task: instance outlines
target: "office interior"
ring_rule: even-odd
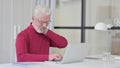
[[[0,0],[0,64],[5,63],[14,62],[16,57],[15,56],[15,43],[16,35],[30,24],[32,15],[32,11],[35,6],[39,4],[43,6],[43,2],[45,2],[49,1],[49,6],[51,6],[52,14],[51,23],[49,26],[50,29],[59,34],[63,36],[67,39],[69,43],[87,43],[87,47],[86,50],[88,50],[87,56],[88,55],[104,54],[106,46],[111,46],[111,54],[116,55],[120,55],[120,33],[119,28],[113,29],[108,30],[110,31],[98,31],[94,29],[95,24],[99,23],[97,22],[102,22],[106,24],[111,24],[115,27],[119,27],[120,25],[120,4],[120,0],[85,0],[85,7],[83,7],[87,10],[83,13],[85,13],[85,27],[90,27],[86,29],[84,27],[85,32],[84,35],[81,36],[81,28],[77,28],[77,27],[81,27],[81,22],[82,8],[81,10],[82,4],[82,0]],[[53,53],[61,53],[63,56],[66,49],[67,48],[59,49],[55,48],[51,48],[50,52]],[[81,37],[84,36],[84,40],[85,41],[81,42]],[[62,28],[62,27],[66,27],[67,28]],[[81,53],[83,52],[78,52]]]

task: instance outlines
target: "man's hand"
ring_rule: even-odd
[[[51,54],[53,55],[49,55],[49,61],[55,61],[62,60],[63,56],[62,58],[62,55],[58,54]]]

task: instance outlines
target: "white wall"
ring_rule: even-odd
[[[0,25],[0,38],[2,38],[2,25]],[[2,21],[2,15],[1,17],[2,11],[0,11],[0,22],[3,22]],[[2,49],[1,46],[2,48],[1,44],[2,46],[2,40],[0,40],[0,50]],[[1,2],[2,4],[1,0],[0,1],[0,10],[2,7],[2,5]],[[2,52],[0,51],[0,55]],[[0,57],[1,59],[1,55]],[[1,24],[3,23],[0,23]]]
[[[120,1],[120,0],[112,0],[111,5],[112,3],[112,7],[111,11],[112,9],[111,14],[112,18],[119,18],[120,20],[120,3],[119,5]]]
[[[4,63],[13,62],[15,61],[15,42],[14,33],[16,29],[16,31],[15,36],[17,35],[18,31],[22,30],[23,29],[28,25],[29,25],[31,19],[32,5],[33,7],[32,2],[33,4],[32,0],[0,0],[0,63]],[[15,30],[14,28],[15,26],[16,28]],[[20,28],[20,29],[17,28],[21,27]]]
[[[1,27],[0,25],[1,30],[0,34],[1,33],[0,37],[1,35],[0,40],[1,40],[0,49],[1,47],[0,52],[1,52],[0,55],[1,53],[0,58],[0,62],[9,62],[10,60],[10,49],[12,42],[11,38],[12,40],[11,36],[12,38],[11,31],[11,22],[10,15],[10,11],[11,5],[10,7],[11,3],[10,4],[11,0],[0,0],[1,1],[0,4],[1,2],[0,6],[1,4],[0,13],[1,11],[0,16],[1,18],[0,19],[1,23],[0,21]]]

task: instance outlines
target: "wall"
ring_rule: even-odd
[[[1,47],[0,52],[1,52],[0,55],[0,62],[9,62],[10,58],[10,50],[12,42],[11,39],[12,39],[11,36],[12,38],[11,30],[12,26],[11,28],[11,17],[10,16],[11,12],[10,14],[11,2],[10,4],[11,0],[0,0],[0,18],[1,16],[0,21],[0,25],[1,23],[0,29],[1,27],[0,32],[1,30],[0,35],[1,33],[0,38],[1,42],[0,45],[0,49]]]
[[[0,38],[3,38],[2,37],[2,25],[0,25]],[[0,11],[0,22],[3,22],[2,21],[2,15],[1,17],[2,11]],[[0,51],[2,48],[1,49],[2,41],[1,39],[0,39]],[[2,4],[1,0],[0,1],[0,10],[2,7],[2,5],[1,2]],[[0,53],[1,54],[2,54],[1,50]],[[1,55],[0,57],[1,59]],[[1,24],[3,23],[0,23]]]
[[[112,0],[112,4],[111,2],[112,6],[112,9],[111,14],[112,18],[120,18],[120,10],[119,9],[120,7],[119,2],[120,4],[120,0]]]
[[[32,0],[0,0],[0,55],[1,53],[0,58],[0,63],[2,63],[15,62],[15,39],[17,38],[15,38],[18,32],[25,28],[28,24],[29,25],[31,19],[32,5],[33,7],[32,2],[33,4]]]

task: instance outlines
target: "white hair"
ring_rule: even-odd
[[[51,10],[47,7],[45,6],[41,6],[39,5],[35,7],[32,14],[34,16],[32,17],[38,18],[38,16],[40,13],[44,13],[48,16],[52,15],[51,14]]]

